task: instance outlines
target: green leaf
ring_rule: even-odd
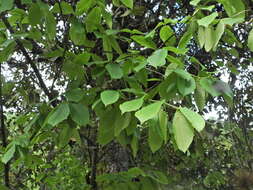
[[[167,50],[165,49],[158,49],[160,50],[156,50],[152,55],[148,57],[147,62],[148,60],[148,63],[156,68],[159,66],[165,65],[166,63],[166,58],[168,54]]]
[[[177,110],[174,116],[173,120],[173,124],[172,126],[175,140],[178,147],[180,151],[186,152],[191,144],[193,140],[194,135],[194,131],[191,125],[185,117],[180,111],[181,110]]]
[[[160,149],[163,143],[163,139],[161,131],[159,125],[158,116],[155,116],[155,117],[149,120],[148,123],[149,130],[148,135],[148,142],[152,152],[154,153],[155,152]]]
[[[191,39],[193,35],[192,31],[189,31],[185,32],[183,36],[181,38],[178,44],[178,48],[183,49],[185,49],[188,43]]]
[[[201,0],[193,0],[189,2],[191,3],[190,4],[193,6],[197,6],[198,4]]]
[[[161,184],[164,184],[165,185],[169,183],[168,180],[167,176],[162,172],[158,171],[154,171],[154,170],[150,172],[149,171],[149,176],[156,181]]]
[[[64,147],[68,144],[69,141],[72,136],[74,129],[75,128],[73,128],[68,125],[64,125],[62,130],[61,131],[59,135],[59,147],[63,148]]]
[[[109,40],[108,36],[103,36],[102,41],[103,39],[103,50],[104,50],[108,60],[109,60],[109,61],[113,59],[112,46],[110,42],[110,38]]]
[[[212,13],[211,15],[204,17],[197,21],[200,27],[201,26],[208,27],[214,20],[218,15],[218,13],[216,12]]]
[[[111,109],[113,110],[108,110],[104,111],[104,112],[99,121],[98,135],[98,139],[97,140],[99,144],[104,145],[108,144],[108,143],[114,139],[114,132],[115,124],[114,126],[115,120],[115,115],[117,115],[117,110],[115,109]]]
[[[13,158],[16,148],[15,144],[12,144],[10,148],[8,148],[8,149],[4,154],[2,157],[2,161],[5,165],[10,159],[11,161],[11,158]]]
[[[105,106],[115,103],[119,98],[119,92],[114,90],[105,90],[107,91],[103,91],[101,94],[101,99]]]
[[[54,109],[49,115],[47,121],[47,123],[53,126],[57,125],[58,124],[68,118],[70,112],[69,105],[66,103],[62,103]]]
[[[71,23],[70,31],[69,32],[70,38],[76,46],[77,45],[83,45],[85,42],[86,35],[85,32],[84,25],[76,20],[73,20]]]
[[[8,190],[10,189],[5,186],[1,184],[0,185],[0,189],[3,190]]]
[[[177,87],[180,93],[184,96],[191,94],[195,89],[196,88],[196,84],[194,78],[187,72],[181,69],[176,69],[174,72],[180,77],[177,77]]]
[[[143,123],[148,120],[153,118],[156,117],[159,112],[161,107],[164,102],[165,101],[160,101],[156,102],[144,107],[140,110],[135,113],[135,115],[139,120],[142,124]]]
[[[248,45],[249,49],[253,52],[253,29],[251,29],[250,33],[249,31],[248,41]]]
[[[208,26],[210,27],[205,28],[205,49],[208,53],[212,48],[214,43],[214,31],[212,26]]]
[[[84,91],[79,88],[74,88],[76,89],[72,89],[66,92],[66,96],[68,100],[68,101],[79,102],[84,96]]]
[[[50,12],[48,12],[46,16],[46,33],[48,36],[49,40],[53,40],[55,38],[56,34],[56,21],[54,15]]]
[[[204,77],[206,78],[201,78],[200,80],[200,84],[202,88],[213,96],[218,96],[222,94],[215,89],[213,83],[214,85],[214,81],[212,79],[208,78]]]
[[[121,0],[122,3],[127,7],[131,9],[133,9],[133,0]]]
[[[80,0],[78,3],[77,1],[76,10],[77,15],[80,15],[87,12],[87,11],[91,6],[93,2],[93,0]]]
[[[201,84],[197,83],[196,88],[194,94],[194,98],[196,103],[199,110],[199,111],[203,111],[205,104],[205,99],[206,95],[204,94],[206,94],[204,90],[200,85]]]
[[[128,127],[131,121],[131,115],[130,113],[126,113],[122,115],[120,113],[116,116],[115,117],[115,125],[114,132],[115,136],[120,136],[118,135],[122,132],[121,131]]]
[[[102,16],[101,9],[100,7],[96,7],[92,9],[86,17],[85,21],[86,27],[87,32],[92,32],[97,29],[100,24],[101,20],[101,14]]]
[[[111,78],[114,79],[119,79],[123,77],[123,72],[119,64],[107,64],[106,67],[106,69],[109,73]]]
[[[132,139],[130,144],[133,154],[134,157],[136,157],[138,150],[138,136],[136,132],[134,133],[133,134]]]
[[[2,0],[1,2],[0,0],[1,5],[0,3],[0,13],[1,13],[8,10],[12,9],[14,2],[14,0]]]
[[[165,25],[167,26],[163,26],[160,30],[160,33],[159,34],[162,41],[165,42],[174,34],[174,31],[170,28],[172,27]]]
[[[122,113],[123,115],[126,112],[136,111],[137,110],[142,106],[143,102],[143,96],[142,98],[134,99],[136,100],[127,101],[121,104],[119,105],[121,106],[119,106]]]
[[[28,17],[30,24],[34,26],[38,24],[41,24],[41,20],[43,17],[43,13],[42,13],[40,8],[38,4],[37,3],[33,3],[30,8],[28,13]]]
[[[71,118],[79,125],[82,126],[84,126],[89,123],[89,112],[88,108],[84,105],[80,103],[79,104],[71,103],[69,105]]]
[[[217,46],[219,41],[221,38],[224,32],[225,28],[225,24],[221,21],[220,21],[216,28],[216,30],[215,30],[213,39],[214,39],[213,45],[213,49],[216,49]]]
[[[167,136],[168,126],[168,114],[162,110],[159,113],[158,117],[159,125],[162,137],[164,141],[164,143],[167,143],[168,135]]]
[[[198,39],[200,46],[200,48],[203,48],[205,43],[205,28],[201,26],[200,26],[198,30]]]
[[[181,107],[180,110],[181,112],[189,122],[193,128],[195,128],[199,133],[205,126],[205,122],[203,118],[197,113],[185,107]]]
[[[145,38],[144,36],[138,35],[135,35],[131,36],[132,39],[141,45],[148,48],[155,49],[156,49],[156,44],[149,38]]]

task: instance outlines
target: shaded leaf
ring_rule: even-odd
[[[73,121],[75,121],[78,125],[83,126],[84,126],[89,123],[89,112],[88,108],[84,105],[80,103],[79,104],[71,103],[69,105],[70,110],[70,114]]]

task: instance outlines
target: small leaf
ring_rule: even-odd
[[[248,45],[249,49],[253,52],[253,29],[251,29],[250,33],[249,31],[248,41]]]
[[[200,27],[201,26],[208,27],[214,20],[218,15],[218,13],[216,12],[212,13],[211,15],[204,17],[197,21]]]
[[[203,130],[204,126],[205,126],[205,122],[203,118],[197,113],[187,108],[183,107],[184,108],[180,108],[181,113],[182,113],[192,126],[194,128],[199,132],[202,130]]]
[[[148,48],[155,49],[156,49],[156,44],[149,38],[145,38],[144,36],[138,35],[133,35],[131,38],[138,43],[143,46]]]
[[[112,79],[118,79],[122,78],[123,74],[123,72],[119,64],[107,64],[106,67],[106,69],[109,73]]]
[[[58,124],[68,118],[70,112],[69,107],[67,103],[62,103],[54,109],[49,115],[48,118],[47,123],[53,126],[57,125]]]
[[[164,102],[165,101],[160,101],[156,102],[144,107],[140,110],[135,113],[135,115],[139,120],[142,124],[143,123],[148,120],[153,118],[156,117],[159,112],[161,107]]]
[[[89,112],[88,108],[84,105],[80,103],[79,104],[71,103],[69,105],[71,118],[79,125],[82,126],[84,126],[89,123]]]
[[[7,151],[7,153],[6,151],[2,157],[2,161],[5,165],[10,159],[11,161],[11,159],[14,155],[16,148],[15,144],[11,145],[11,146]]]
[[[160,50],[156,50],[151,56],[149,56],[147,60],[149,64],[155,67],[161,66],[166,64],[166,58],[168,54],[167,50],[165,49],[158,49]]]
[[[119,100],[119,92],[112,90],[105,90],[107,91],[103,91],[101,94],[101,99],[102,101],[105,105],[106,106],[114,103],[117,102],[118,98]]]
[[[174,116],[173,120],[173,124],[172,126],[175,140],[178,147],[180,151],[186,152],[191,144],[193,140],[194,135],[194,131],[192,127],[185,117],[180,111],[181,110],[177,110]]]
[[[142,106],[143,102],[143,96],[142,98],[134,99],[136,100],[127,101],[121,104],[119,105],[121,106],[119,106],[122,113],[122,114],[126,112],[136,111],[137,110]]]
[[[168,135],[167,136],[168,124],[168,117],[167,113],[161,110],[159,113],[158,117],[159,125],[161,132],[162,138],[163,136],[164,143],[167,143]]]
[[[161,29],[159,34],[162,41],[165,42],[172,36],[174,32],[170,27],[166,25],[165,27],[164,25]]]
[[[122,3],[127,7],[131,9],[133,9],[133,0],[121,0]]]

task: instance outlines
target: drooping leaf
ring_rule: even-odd
[[[136,157],[138,150],[138,137],[136,131],[134,134],[133,132],[132,139],[130,144],[133,154],[133,156]]]
[[[185,117],[194,129],[195,128],[199,133],[202,129],[203,131],[204,125],[205,127],[205,122],[203,118],[197,113],[185,107],[182,107],[179,109],[181,112]]]
[[[69,106],[67,103],[62,103],[54,109],[49,115],[47,121],[47,123],[53,126],[54,126],[65,120],[69,115],[70,111]]]
[[[205,90],[200,86],[201,85],[197,83],[196,86],[196,88],[194,94],[194,98],[196,103],[199,110],[200,111],[202,111],[204,109],[205,103],[205,99],[206,95],[205,94]]]
[[[119,98],[119,92],[118,92],[114,90],[105,90],[107,91],[103,91],[101,94],[101,98],[102,102],[106,105],[105,106],[115,103]]]
[[[70,103],[69,105],[71,118],[79,125],[82,126],[84,126],[89,123],[89,113],[88,108],[84,105],[80,103],[76,104],[77,103]]]
[[[54,16],[49,10],[48,13],[47,12],[45,19],[46,17],[46,32],[48,36],[49,40],[54,40],[54,39],[56,35],[56,21]]]
[[[133,35],[131,38],[138,43],[143,46],[148,48],[155,49],[156,49],[156,44],[149,38],[145,38],[144,36],[138,35]]]
[[[214,38],[213,49],[216,49],[217,46],[219,41],[221,38],[224,32],[225,28],[225,27],[224,23],[220,21],[216,28],[215,32],[214,33]]]
[[[212,26],[208,26],[210,27],[205,28],[205,49],[208,53],[212,48],[214,43],[214,31]]]
[[[143,102],[143,98],[144,97],[133,100],[127,101],[121,104],[119,105],[121,106],[119,106],[122,113],[123,115],[126,112],[136,111],[137,110],[142,106]]]
[[[74,128],[68,125],[64,125],[62,130],[61,131],[59,135],[59,147],[63,148],[64,147],[68,144],[69,141],[73,134]]]
[[[172,124],[173,129],[174,137],[177,145],[180,151],[186,152],[191,144],[193,140],[194,135],[194,131],[191,125],[185,117],[180,111],[181,110],[177,110],[173,118],[173,126]]]
[[[197,21],[200,27],[201,26],[208,27],[214,20],[218,15],[218,13],[216,12],[212,13],[211,15],[204,17]]]
[[[149,146],[151,149],[151,150],[153,153],[160,149],[161,145],[162,147],[163,142],[163,138],[161,130],[159,125],[158,116],[157,116],[153,118],[148,121],[149,132],[148,133],[148,140]]]
[[[147,60],[149,64],[155,67],[161,66],[166,64],[166,58],[168,54],[167,50],[165,49],[158,49],[160,50],[156,50],[151,56],[149,56]]]
[[[159,113],[158,117],[159,125],[162,137],[164,141],[164,143],[167,143],[168,135],[167,136],[168,126],[168,116],[166,112],[161,110]]]
[[[200,48],[203,48],[205,43],[205,28],[201,26],[200,26],[198,30],[198,39],[200,46]]]
[[[164,102],[165,101],[160,101],[150,104],[149,105],[144,107],[140,110],[135,113],[135,115],[139,120],[142,124],[143,123],[148,120],[153,118],[156,117],[159,112],[161,107]]]
[[[115,123],[114,132],[115,136],[120,136],[118,135],[122,132],[121,131],[128,127],[131,121],[131,115],[130,113],[126,113],[122,115],[121,116],[120,112],[117,113],[119,114],[115,116]]]
[[[11,146],[7,151],[7,153],[6,151],[2,157],[2,162],[5,164],[10,160],[13,158],[16,148],[15,144],[11,145]]]

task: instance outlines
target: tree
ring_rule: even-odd
[[[252,1],[248,0],[184,1],[134,0],[34,0],[0,0],[1,20],[0,24],[1,100],[0,112],[2,141],[1,156],[2,189],[88,189],[92,190],[127,189],[231,189],[248,183],[247,188],[252,184],[252,122],[252,62],[253,40],[252,17]],[[222,115],[221,121],[204,121],[203,116],[218,105],[223,105],[215,111]],[[227,76],[229,84],[221,80],[223,76]],[[238,86],[239,81],[245,86]],[[241,180],[247,180],[242,185]]]

